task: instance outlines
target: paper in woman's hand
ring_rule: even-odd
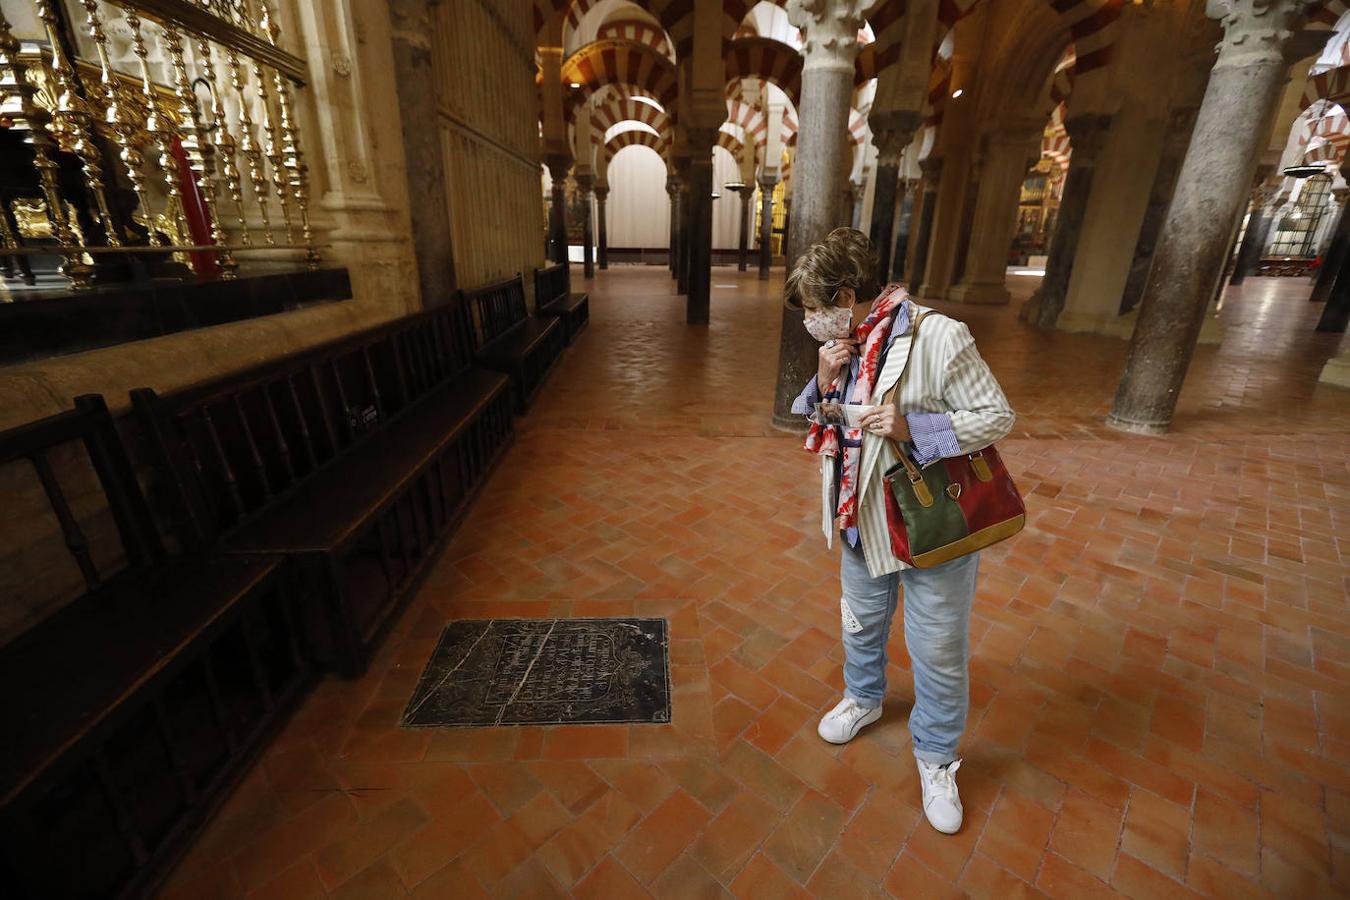
[[[815,411],[816,421],[825,425],[844,425],[848,427],[860,427],[862,415],[873,407],[854,404],[843,404],[832,401],[824,401],[815,404]]]

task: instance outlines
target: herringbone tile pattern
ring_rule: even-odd
[[[1314,382],[1338,340],[1314,333],[1303,282],[1254,279],[1228,295],[1226,344],[1198,351],[1172,436],[1136,439],[1100,428],[1123,360],[1123,341],[1030,331],[1007,309],[960,309],[1019,412],[1018,430],[1002,447],[1032,512],[1026,532],[986,553],[973,626],[972,709],[960,779],[968,818],[957,837],[941,836],[923,823],[905,719],[913,694],[897,629],[886,718],[842,749],[819,741],[814,722],[841,691],[836,561],[820,540],[814,467],[793,439],[767,429],[780,312],[770,288],[717,269],[712,328],[691,329],[662,269],[614,269],[593,285],[593,324],[551,380],[509,456],[364,679],[323,683],[199,842],[164,897],[767,897],[975,896],[1314,897],[1346,893],[1350,877],[1350,395]],[[670,619],[675,721],[669,726],[400,730],[395,722],[446,620],[454,617],[660,615]]]

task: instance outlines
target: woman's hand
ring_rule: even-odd
[[[912,436],[905,416],[899,413],[895,405],[884,405],[871,408],[860,417],[861,428],[866,432],[898,441],[910,441]]]
[[[845,366],[849,364],[850,357],[857,352],[857,339],[845,338],[828,341],[818,350],[818,368],[817,381],[822,393],[827,390]]]

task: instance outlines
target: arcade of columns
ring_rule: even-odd
[[[597,0],[535,0],[540,46],[543,150],[552,180],[549,225],[550,256],[567,259],[566,178],[584,198],[585,275],[593,275],[591,196],[600,203],[599,265],[607,266],[604,200],[609,191],[604,128],[589,112],[614,96],[646,96],[663,104],[665,135],[650,143],[666,156],[670,199],[670,266],[692,325],[710,321],[713,147],[731,135],[741,154],[739,267],[746,269],[754,187],[760,187],[760,278],[769,277],[773,191],[791,162],[787,261],[835,227],[854,220],[850,112],[867,78],[877,79],[865,122],[874,146],[869,230],[879,249],[882,280],[902,279],[920,298],[972,304],[1009,303],[1004,281],[1024,180],[1042,156],[1052,111],[1071,147],[1042,285],[1021,314],[1035,326],[1129,336],[1130,349],[1108,425],[1123,430],[1156,434],[1167,429],[1194,346],[1216,329],[1216,303],[1245,213],[1252,209],[1232,281],[1249,272],[1268,232],[1273,202],[1271,146],[1290,131],[1308,72],[1344,11],[1339,0],[1149,0],[1127,5],[1090,0],[1067,5],[1030,0],[978,0],[956,4],[910,0],[897,16],[890,0],[785,0],[786,18],[800,33],[800,66],[792,97],[799,123],[794,135],[783,134],[765,82],[784,86],[781,62],[747,70],[736,48],[769,39],[743,36],[751,3],[698,0],[625,4],[664,26],[674,60],[665,82],[612,64],[573,65],[585,46],[564,58],[564,35]],[[800,313],[784,310],[774,424],[795,429],[790,400],[815,370],[815,345],[801,326]],[[1320,328],[1343,331],[1350,316],[1350,276],[1337,278],[1349,255],[1350,217],[1340,218],[1313,299],[1328,301]],[[729,126],[729,111],[753,107],[770,127]]]

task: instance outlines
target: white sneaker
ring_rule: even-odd
[[[853,699],[846,697],[821,719],[818,726],[818,733],[825,741],[835,744],[844,744],[851,740],[861,728],[878,720],[882,714],[881,704],[875,707],[863,706]]]
[[[963,820],[963,810],[954,776],[962,763],[959,759],[943,767],[916,759],[922,787],[922,799],[924,812],[930,824],[938,831],[947,834],[955,834],[961,827]]]

